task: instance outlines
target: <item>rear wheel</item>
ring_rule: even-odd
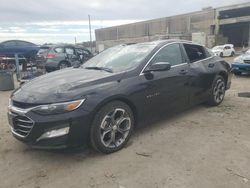
[[[221,57],[223,57],[223,53],[221,51],[220,56]]]
[[[226,85],[224,78],[222,76],[218,75],[219,76],[216,76],[213,82],[212,90],[209,97],[208,103],[209,105],[216,106],[220,104],[223,100],[225,95]]]
[[[232,57],[236,54],[234,52],[231,52],[231,57]]]
[[[63,61],[64,62],[60,62],[58,66],[59,69],[63,69],[69,67],[69,64],[67,62]]]
[[[134,124],[134,117],[132,111],[129,106],[124,103],[120,101],[114,101],[109,103],[100,109],[96,115],[93,121],[90,132],[90,139],[92,147],[97,151],[104,153],[110,153],[115,152],[123,148],[128,141],[130,137],[133,130]]]

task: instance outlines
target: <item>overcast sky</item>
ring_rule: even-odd
[[[12,39],[22,39],[41,44],[47,42],[74,42],[74,38],[76,37],[78,42],[89,40],[88,25],[88,14],[90,14],[92,19],[92,25],[93,29],[101,28],[144,20],[168,16],[201,10],[202,8],[210,6],[215,7],[240,3],[249,2],[249,0],[165,0],[91,0],[87,1],[81,0],[0,0],[0,41]],[[94,36],[94,30],[92,34]]]

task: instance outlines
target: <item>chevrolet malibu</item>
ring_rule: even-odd
[[[167,40],[154,42],[120,45],[107,49],[87,62],[83,65],[54,72],[37,78],[25,84],[11,95],[8,114],[10,128],[15,138],[35,148],[56,149],[86,145],[90,144],[95,150],[105,153],[111,153],[119,150],[125,146],[129,139],[133,130],[138,123],[152,118],[156,115],[166,115],[181,108],[203,103],[207,103],[213,106],[219,105],[223,101],[226,89],[230,88],[231,80],[230,68],[229,64],[219,57],[215,56],[204,47],[188,41],[176,40]]]

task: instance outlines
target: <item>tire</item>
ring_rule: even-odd
[[[69,67],[69,66],[68,62],[64,61],[63,61],[59,63],[58,68],[59,70]]]
[[[223,57],[223,53],[221,51],[220,56],[221,57]]]
[[[212,89],[212,90],[209,96],[209,101],[208,99],[207,103],[212,106],[217,106],[222,103],[222,102],[224,98],[226,89],[226,85],[225,81],[223,77],[219,75],[217,75],[214,80],[213,82]]]
[[[126,104],[120,101],[114,101],[107,104],[100,109],[96,114],[92,123],[90,130],[90,142],[93,149],[99,152],[109,154],[107,153],[112,153],[117,151],[121,149],[125,146],[129,139],[133,131],[134,125],[134,116],[132,111],[130,107]]]
[[[14,72],[16,72],[17,68],[15,63],[11,63],[8,65],[8,69]]]
[[[233,57],[235,55],[234,51],[233,53],[232,51],[230,56]]]

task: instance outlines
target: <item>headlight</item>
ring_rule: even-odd
[[[58,114],[68,112],[75,110],[81,106],[81,105],[85,100],[84,98],[83,100],[71,101],[72,102],[57,103],[46,105],[41,105],[36,107],[31,110],[32,111],[39,114],[43,115],[54,114]]]
[[[243,58],[242,57],[238,57],[234,59],[234,63],[244,63]]]

